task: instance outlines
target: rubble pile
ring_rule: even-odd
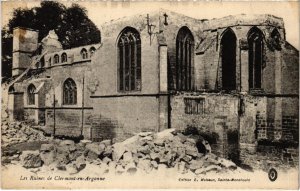
[[[11,122],[13,123],[8,122],[8,120],[4,118],[4,120],[2,117],[1,128],[1,132],[2,136],[1,143],[2,147],[4,147],[18,143],[28,142],[35,141],[46,141],[50,139],[49,137],[45,137],[42,131],[34,129],[28,125],[24,123],[20,122]]]
[[[146,132],[139,133],[123,142],[112,144],[111,140],[107,140],[100,142],[94,142],[83,140],[76,144],[70,140],[59,140],[55,139],[51,144],[43,144],[39,151],[27,151],[22,153],[20,157],[21,164],[26,168],[34,168],[42,166],[46,166],[52,170],[60,170],[68,172],[70,174],[76,174],[88,165],[93,165],[93,169],[98,169],[97,172],[101,173],[124,174],[135,174],[136,172],[149,173],[156,170],[174,169],[179,173],[186,174],[184,173],[204,174],[208,172],[226,172],[235,170],[237,167],[233,162],[219,157],[211,153],[210,146],[205,140],[196,138],[191,136],[186,136],[174,129],[169,129],[158,133]]]

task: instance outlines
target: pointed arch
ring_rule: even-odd
[[[14,93],[15,91],[15,89],[13,85],[11,85],[8,90],[8,93]]]
[[[189,29],[188,27],[184,26],[179,29],[176,39],[176,89],[179,90],[186,90],[188,91],[193,89],[194,63],[194,38],[192,33]]]
[[[248,33],[248,38],[247,36],[248,41],[249,51],[249,88],[252,89],[260,89],[262,86],[262,68],[264,60],[264,36],[261,30],[256,27],[252,27]]]
[[[272,30],[270,37],[271,35],[271,43],[272,47],[276,49],[277,50],[281,50],[281,36],[278,30],[276,29],[278,28],[274,28],[273,31]]]
[[[59,56],[60,55],[56,54],[54,56],[54,64],[58,64],[59,62]]]
[[[62,53],[61,58],[61,62],[63,63],[67,62],[67,54],[66,53]]]
[[[76,105],[77,103],[77,88],[76,84],[74,80],[70,78],[69,78],[65,80],[63,84],[63,104],[66,105]]]
[[[271,33],[271,37],[273,38],[277,38],[281,39],[281,36],[277,28],[274,28]]]
[[[93,55],[96,50],[94,46],[92,46],[89,50],[91,57]]]
[[[122,31],[119,36],[117,41],[118,57],[118,70],[119,76],[118,80],[119,86],[119,91],[141,91],[141,40],[139,32],[135,28],[129,27],[125,27]]]
[[[48,60],[48,65],[51,66],[51,60],[52,62],[51,58],[51,56]]]
[[[222,89],[225,90],[235,90],[236,88],[236,43],[237,39],[235,34],[233,30],[231,28],[227,28],[224,32],[221,38],[221,49],[222,73]]]
[[[88,53],[86,49],[84,48],[83,48],[80,53],[82,57],[82,59],[87,59],[88,57]]]
[[[30,84],[27,89],[27,94],[28,100],[27,98],[28,104],[29,105],[35,105],[35,97],[36,87],[32,84]]]

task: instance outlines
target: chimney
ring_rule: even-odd
[[[13,29],[13,58],[12,75],[14,76],[19,75],[29,67],[30,67],[31,61],[31,57],[33,53],[38,47],[38,31],[36,30],[25,28],[18,27]]]

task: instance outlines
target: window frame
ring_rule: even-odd
[[[81,58],[85,60],[86,59],[88,59],[88,51],[84,48],[82,48],[80,52],[81,56]]]
[[[60,55],[56,54],[54,56],[54,64],[59,64],[60,62],[59,56]]]
[[[118,75],[118,79],[117,88],[118,92],[128,93],[129,92],[140,92],[142,89],[142,74],[141,63],[142,53],[141,40],[140,33],[135,29],[131,27],[126,27],[120,34],[118,38],[116,46],[117,46],[117,57]]]
[[[248,79],[249,86],[249,90],[261,90],[263,85],[263,66],[265,62],[264,56],[265,46],[266,45],[264,35],[262,31],[258,28],[256,27],[252,27],[249,31],[247,36],[248,46],[249,47],[248,52],[248,60],[249,66],[248,64],[249,70],[248,74],[249,76],[249,81]],[[255,59],[257,56],[258,53],[260,56],[260,62],[256,64]],[[259,40],[260,49],[257,50],[256,45],[256,44]],[[257,52],[260,51],[260,54]],[[259,68],[259,71],[256,70]],[[260,78],[259,80],[256,78]]]
[[[187,115],[204,115],[205,113],[205,98],[201,97],[185,97],[184,100],[184,113]]]
[[[90,51],[90,56],[93,56],[94,52],[95,54],[96,49],[93,45],[91,48],[90,46],[89,53]]]
[[[175,84],[176,82],[176,87],[175,89],[179,91],[192,91],[194,88],[194,56],[195,42],[194,37],[192,33],[188,27],[184,26],[179,29],[179,30],[176,37],[176,79]]]
[[[68,58],[66,53],[65,52],[61,54],[61,63],[67,63],[68,62]]]
[[[220,41],[220,52],[221,66],[221,70],[220,74],[221,78],[220,83],[221,85],[220,89],[223,90],[228,91],[232,91],[237,90],[238,79],[237,76],[237,66],[238,66],[236,58],[237,54],[237,37],[235,33],[231,28],[227,28],[222,34]],[[231,46],[228,48],[232,48],[232,52],[229,53],[234,53],[234,55],[226,54],[223,53],[231,49],[227,49],[229,44]],[[234,61],[234,67],[231,67],[228,62],[228,58],[229,59],[233,59],[229,61]],[[225,75],[229,71],[233,73],[230,75]],[[227,42],[231,39],[230,43]],[[229,63],[232,64],[232,62]],[[229,70],[232,69],[232,71]]]
[[[62,90],[63,94],[62,101],[62,105],[72,106],[73,105],[77,105],[78,103],[78,91],[76,82],[71,78],[69,78],[65,80],[62,85]],[[72,87],[66,87],[66,85],[70,86]],[[66,89],[69,88],[71,89]]]
[[[27,105],[28,105],[32,106],[36,104],[35,96],[36,92],[36,87],[32,84],[30,84],[27,89]]]

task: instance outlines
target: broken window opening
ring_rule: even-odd
[[[277,29],[276,27],[272,32],[271,35],[271,41],[273,48],[275,48],[277,50],[281,50],[281,36],[278,30]]]
[[[137,30],[133,28],[127,27],[127,28],[123,30],[118,41],[118,53],[119,59],[118,57],[119,79],[119,90],[122,91],[140,91],[141,89],[141,44],[140,35]]]
[[[63,104],[66,105],[73,105],[77,104],[77,90],[76,83],[70,78],[66,80],[63,85]]]
[[[177,90],[181,90],[188,91],[193,89],[193,82],[192,84],[193,78],[193,74],[194,46],[194,38],[190,30],[186,27],[182,27],[179,31],[176,40],[176,88]]]
[[[263,38],[263,33],[257,28],[255,27],[250,30],[248,37],[249,51],[249,88],[252,89],[260,89],[262,86],[262,68],[264,59],[263,58],[264,45]]]
[[[35,93],[36,89],[34,85],[32,84],[31,83],[28,87],[28,92],[27,90],[28,94],[28,105],[35,105]]]
[[[15,92],[15,88],[12,86],[10,86],[8,90],[8,93],[14,93]]]
[[[222,70],[222,89],[225,90],[235,90],[236,88],[236,41],[237,39],[234,33],[231,29],[227,29],[225,33],[223,35],[221,41],[221,46]]]

